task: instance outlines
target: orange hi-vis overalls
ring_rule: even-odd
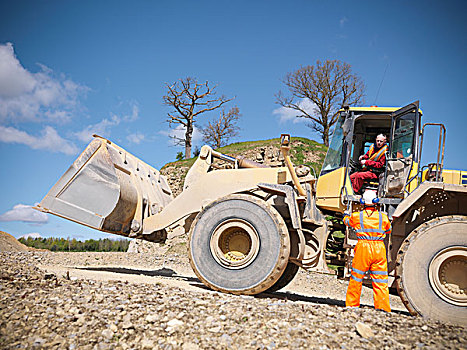
[[[352,227],[356,230],[358,241],[354,251],[355,252],[352,264],[351,276],[346,297],[346,306],[351,307],[359,307],[363,279],[365,274],[369,274],[372,280],[374,303],[375,309],[381,309],[390,313],[388,282],[387,259],[385,246],[383,241],[387,235],[391,233],[391,224],[386,214],[379,211],[372,207],[365,207],[365,209],[359,212],[355,212],[350,216],[346,215],[344,218],[345,225]]]

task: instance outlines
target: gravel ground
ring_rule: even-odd
[[[364,306],[358,309],[343,308],[346,284],[331,277],[301,272],[286,291],[260,295],[255,297],[229,295],[208,290],[198,281],[187,264],[186,256],[176,254],[161,255],[134,253],[60,253],[38,252],[2,252],[0,258],[0,349],[37,348],[78,349],[348,349],[467,349],[467,330],[461,327],[410,316],[399,308],[395,296],[391,296],[391,306],[397,311],[389,313],[373,310],[370,289],[366,288],[363,300]]]

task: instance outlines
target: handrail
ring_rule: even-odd
[[[440,129],[438,147],[438,153],[437,157],[436,168],[435,181],[440,182],[442,178],[442,171],[444,167],[444,157],[445,147],[446,129],[444,125],[440,123],[425,123],[422,128],[421,135],[420,145],[419,160],[421,163],[421,158],[422,150],[424,135],[424,130],[426,126],[439,126]],[[440,158],[441,155],[441,160]]]
[[[440,123],[425,123],[422,128],[420,135],[419,161],[419,165],[421,162],[422,150],[423,148],[424,130],[426,126],[439,126],[438,151],[437,158],[437,162],[432,165],[436,165],[436,171],[434,181],[437,182],[442,182],[442,171],[444,167],[445,140],[446,138],[446,129],[444,125]],[[415,178],[419,177],[419,184],[422,183],[423,174],[423,170],[426,166],[419,166],[418,172],[411,178],[407,182],[404,187],[404,193],[409,194],[408,188],[410,184]]]
[[[411,193],[407,189],[411,182],[419,176],[419,172],[417,172],[413,177],[408,180],[404,187],[404,192],[408,194],[409,194]]]

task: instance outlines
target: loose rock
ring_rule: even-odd
[[[374,337],[374,333],[371,328],[371,327],[361,322],[357,322],[356,325],[356,329],[358,334],[364,338],[366,339]]]
[[[188,278],[190,288],[183,287],[182,277],[186,279],[190,267],[185,255],[166,255],[161,246],[160,254],[130,253],[84,253],[16,252],[0,253],[0,349],[32,348],[85,349],[183,349],[188,350],[229,348],[250,349],[383,349],[428,348],[459,349],[467,348],[467,333],[465,328],[445,323],[431,321],[411,316],[402,309],[387,314],[376,311],[372,306],[371,290],[362,297],[362,307],[358,309],[344,309],[346,285],[329,276],[300,272],[294,281],[311,296],[305,296],[293,289],[257,296],[240,296],[215,292],[207,289],[193,277]],[[39,266],[59,266],[73,275],[76,267],[102,268],[102,273],[112,274],[114,270],[121,273],[114,278],[105,280],[86,278],[67,279],[65,274],[56,274],[57,278],[44,280],[45,271]],[[162,276],[159,283],[132,282],[123,278],[122,269],[131,277],[141,272],[151,279],[157,271]],[[395,299],[391,299],[391,306],[397,306]],[[169,276],[163,268],[173,271]],[[364,328],[371,328],[366,334]]]

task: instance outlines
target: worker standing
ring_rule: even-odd
[[[386,249],[384,243],[384,239],[391,231],[391,224],[386,214],[377,209],[378,199],[374,191],[366,190],[361,200],[364,206],[363,210],[359,212],[355,212],[350,215],[345,212],[344,224],[355,229],[358,240],[357,244],[354,250],[355,253],[352,264],[352,270],[346,297],[346,307],[359,307],[363,279],[365,274],[369,274],[372,280],[374,303],[375,309],[383,310],[387,312],[391,312],[389,301],[388,278]]]

